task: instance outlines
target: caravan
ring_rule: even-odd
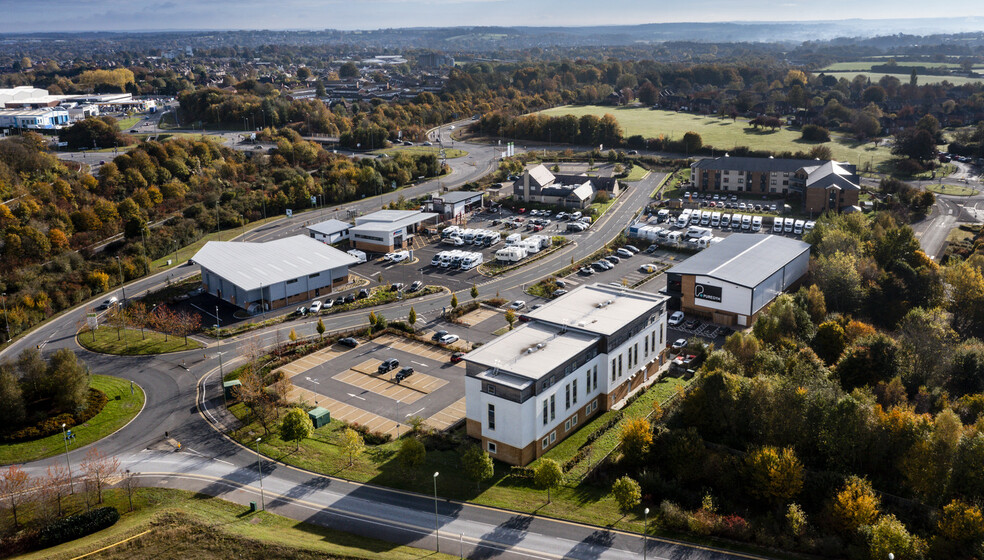
[[[676,226],[680,228],[685,227],[689,224],[692,211],[688,209],[683,211],[677,219]]]
[[[716,211],[712,213],[710,223],[711,227],[719,227],[721,223],[721,213]]]
[[[496,260],[504,262],[518,262],[527,256],[527,253],[526,249],[520,246],[513,246],[497,250],[495,256]]]
[[[752,221],[751,230],[754,232],[758,232],[761,230],[763,217],[759,216],[753,216]]]

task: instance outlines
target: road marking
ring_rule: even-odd
[[[429,367],[428,365],[423,363],[411,360],[411,363],[414,363],[419,365],[422,367]]]
[[[309,377],[305,377],[305,381],[306,380],[314,384],[320,384],[318,381],[314,380]]]
[[[364,398],[351,393],[347,393],[348,396],[365,401],[366,399]]]
[[[410,417],[418,414],[424,410],[425,410],[426,407],[422,407],[422,408],[414,412],[406,414],[405,417]]]

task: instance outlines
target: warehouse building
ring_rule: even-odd
[[[623,288],[596,284],[580,286],[529,313],[521,326],[466,354],[466,427],[468,435],[481,441],[482,448],[501,461],[515,465],[525,465],[541,456],[573,433],[595,415],[610,409],[628,396],[631,391],[652,379],[662,363],[666,345],[665,296]]]
[[[33,129],[40,130],[60,128],[70,122],[69,112],[64,108],[58,107],[46,108],[37,109],[0,109],[0,128]]]
[[[480,191],[475,192],[458,190],[460,191],[452,191],[439,195],[432,196],[428,204],[430,210],[441,215],[442,220],[452,220],[482,207],[484,193]]]
[[[329,244],[334,244],[343,241],[349,240],[350,236],[349,231],[353,226],[349,223],[335,219],[330,219],[307,227],[310,237],[321,242]]]
[[[707,318],[718,324],[745,326],[751,325],[759,313],[780,294],[796,284],[807,273],[811,245],[798,240],[773,235],[739,234],[727,237],[667,271],[667,286],[663,292],[674,299],[671,306],[687,313]]]
[[[422,223],[429,222],[435,223],[438,214],[424,212],[420,210],[383,210],[355,218],[355,226],[350,228],[349,235],[355,249],[378,253],[385,253],[401,249],[412,247],[413,239],[415,234]]]
[[[250,311],[276,309],[328,294],[349,281],[349,266],[358,262],[355,257],[303,235],[299,235],[262,243],[210,241],[190,260],[201,267],[203,289],[218,298]]]

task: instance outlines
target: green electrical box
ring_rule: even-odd
[[[236,388],[241,387],[242,383],[238,380],[233,380],[231,381],[227,381],[223,383],[224,396],[226,400],[233,400],[236,396]]]
[[[329,411],[322,407],[317,407],[308,412],[309,418],[310,418],[315,429],[322,427],[330,423],[331,419]]]

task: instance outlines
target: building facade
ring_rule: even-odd
[[[0,128],[33,129],[56,129],[68,124],[70,120],[69,111],[60,107],[32,109],[0,109]]]
[[[355,225],[349,231],[349,236],[354,248],[368,252],[385,253],[411,247],[418,228],[424,223],[434,223],[438,215],[434,213],[428,213],[417,210],[383,210],[355,218]]]
[[[466,355],[466,427],[468,435],[481,441],[482,448],[501,461],[515,465],[526,465],[554,447],[596,415],[609,409],[653,377],[663,362],[666,344],[665,297],[644,292],[595,284],[581,286],[526,315],[528,322]]]
[[[562,175],[553,173],[541,164],[526,170],[513,189],[514,195],[524,202],[546,204],[575,209],[584,209],[592,203],[596,194],[602,190],[612,198],[616,198],[620,193],[621,187],[616,179],[603,177],[590,177],[586,175]]]

